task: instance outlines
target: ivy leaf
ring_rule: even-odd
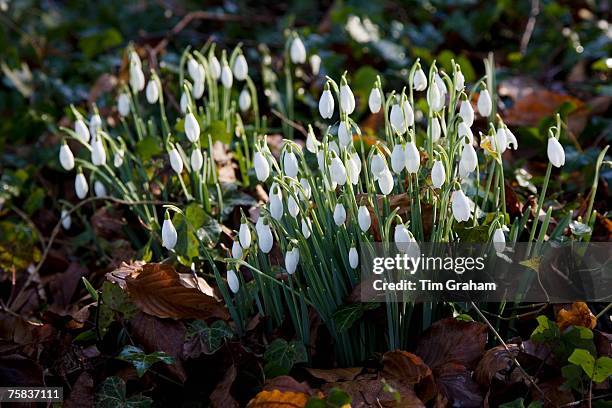
[[[99,408],[149,408],[152,404],[152,399],[141,394],[126,398],[126,385],[123,379],[113,376],[107,378],[100,386],[95,395],[95,406]]]
[[[334,313],[333,318],[337,326],[337,330],[341,332],[348,330],[354,323],[362,317],[364,312],[368,310],[376,309],[379,305],[376,303],[354,303],[342,306]]]
[[[226,322],[222,320],[217,320],[210,327],[203,320],[196,320],[187,325],[186,341],[183,347],[183,352],[186,357],[195,358],[203,354],[213,354],[220,349],[224,342],[232,338],[234,333]]]
[[[555,322],[551,320],[545,316],[539,316],[536,318],[538,325],[531,335],[531,340],[535,342],[542,343],[548,343],[558,341],[560,337],[560,332],[558,327]]]
[[[139,377],[142,377],[152,365],[158,362],[163,362],[169,365],[174,363],[174,359],[164,352],[159,351],[147,355],[142,349],[134,346],[126,346],[121,352],[118,357],[118,359],[132,363]]]
[[[267,375],[271,377],[289,373],[294,364],[308,361],[307,360],[307,353],[304,345],[297,341],[288,342],[283,339],[277,339],[271,343],[264,354],[264,358],[267,363],[264,369]]]
[[[612,358],[606,356],[602,356],[597,359],[595,363],[595,367],[593,377],[593,382],[600,383],[612,376]]]

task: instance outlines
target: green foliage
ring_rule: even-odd
[[[95,395],[95,406],[101,408],[147,408],[151,406],[153,402],[151,398],[141,395],[141,394],[130,397],[126,397],[126,385],[123,379],[113,376],[112,376],[105,379],[98,389]]]
[[[605,356],[600,357],[596,359],[593,356],[588,350],[580,349],[575,349],[568,359],[572,364],[580,366],[588,377],[598,384],[611,376],[612,376],[612,358]]]
[[[186,341],[191,342],[197,341],[199,344],[201,349],[207,354],[213,354],[222,347],[225,341],[230,340],[235,335],[226,322],[221,320],[217,320],[210,327],[205,321],[197,320],[187,324]]]
[[[164,352],[159,351],[147,354],[141,349],[134,346],[129,345],[124,347],[117,358],[132,364],[136,370],[138,376],[141,377],[150,369],[152,365],[158,362],[162,362],[166,364],[173,364],[175,360]]]
[[[351,397],[344,391],[337,388],[332,388],[326,397],[322,398],[315,396],[311,397],[306,404],[306,408],[340,408],[348,405],[351,401]]]
[[[351,328],[355,322],[362,318],[364,312],[366,311],[375,309],[379,307],[379,303],[353,303],[341,306],[334,314],[333,317],[334,321],[337,326],[337,331],[344,332]]]
[[[588,350],[591,354],[596,354],[593,338],[593,332],[589,329],[584,327],[572,326],[561,333],[556,323],[545,316],[537,316],[538,325],[531,336],[531,340],[535,342],[547,344],[552,350],[556,357],[562,361],[566,361],[576,348]]]
[[[269,345],[264,354],[264,359],[266,362],[264,369],[267,377],[274,377],[287,374],[296,363],[300,363],[307,362],[308,358],[305,346],[301,343],[297,341],[288,342],[283,339],[276,339]]]
[[[501,408],[525,408],[525,403],[524,398],[519,398],[511,402],[505,403],[499,406]],[[533,401],[526,407],[529,408],[542,408],[543,404],[539,401]]]

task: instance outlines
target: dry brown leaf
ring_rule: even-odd
[[[292,377],[287,375],[283,375],[274,378],[267,381],[263,389],[269,391],[278,390],[284,392],[294,392],[301,393],[311,396],[314,392],[306,382],[299,382]]]
[[[88,372],[84,371],[79,376],[73,386],[68,397],[63,404],[63,408],[68,408],[89,407],[94,406],[94,384],[92,376]]]
[[[395,395],[385,390],[385,384],[382,379],[358,379],[353,381],[329,383],[325,384],[321,389],[326,394],[333,388],[339,389],[347,393],[351,398],[351,408],[380,407],[424,408],[425,406],[422,401],[418,398],[411,386],[395,380],[388,380],[387,384],[399,393],[400,399],[399,403],[395,400]]]
[[[128,276],[135,276],[139,274],[146,262],[140,261],[131,261],[130,263],[122,262],[120,266],[116,269],[106,274],[106,278],[111,282],[118,285],[125,290],[127,286],[126,284],[126,280]]]
[[[304,408],[309,398],[306,394],[294,392],[284,392],[277,390],[270,391],[264,390],[259,393],[248,403],[247,408]]]
[[[513,361],[518,355],[520,350],[518,346],[514,344],[508,344],[508,350],[503,346],[497,346],[487,351],[476,367],[474,374],[474,378],[481,386],[486,387],[490,386],[492,378],[496,378],[506,382],[517,382],[521,380],[523,376],[519,369],[516,367]]]
[[[237,375],[237,370],[235,365],[231,365],[223,378],[215,387],[210,396],[211,406],[215,408],[235,408],[240,407],[238,403],[233,397],[230,392],[230,390],[234,382]]]
[[[557,315],[557,324],[562,332],[569,326],[580,326],[592,329],[596,326],[597,320],[595,316],[591,311],[585,302],[574,302],[568,309],[562,308]]]
[[[424,363],[422,359],[414,354],[405,351],[395,350],[384,354],[382,361],[384,367],[382,374],[386,379],[395,379],[405,384],[415,386],[415,391],[421,400],[427,402],[437,394],[436,387],[431,369]]]
[[[314,377],[318,379],[322,380],[326,382],[332,382],[352,380],[358,375],[360,374],[363,369],[362,367],[351,367],[349,368],[341,368],[331,369],[323,370],[325,369],[306,368],[306,372],[307,371]]]
[[[462,364],[452,363],[448,363],[436,369],[436,382],[445,398],[452,402],[452,406],[457,406],[474,407],[481,406],[483,399],[478,386],[473,380],[469,371]]]

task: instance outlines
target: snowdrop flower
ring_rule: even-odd
[[[251,96],[248,90],[246,88],[244,89],[243,89],[239,96],[239,107],[242,112],[247,112],[251,105]]]
[[[472,144],[474,139],[473,134],[470,128],[466,123],[462,122],[458,124],[458,134],[460,139],[462,139],[466,137],[468,138],[470,144]]]
[[[74,156],[70,148],[67,143],[63,140],[59,153],[59,158],[61,166],[67,171],[74,169],[75,163]]]
[[[100,166],[106,164],[106,153],[102,142],[101,137],[96,137],[92,144],[91,157],[92,163],[96,166]]]
[[[240,283],[236,273],[233,269],[229,269],[227,272],[227,282],[230,289],[234,294],[238,292],[240,287]]]
[[[159,87],[157,81],[154,79],[150,79],[147,85],[145,93],[146,93],[146,97],[147,101],[151,104],[155,104],[158,100],[159,96]]]
[[[251,232],[249,227],[248,224],[245,219],[243,219],[239,229],[239,240],[241,247],[245,249],[249,248],[249,247],[251,243]]]
[[[268,162],[262,152],[258,151],[254,154],[253,163],[255,170],[256,175],[259,181],[264,182],[267,180],[270,174],[270,167]]]
[[[467,177],[471,173],[476,169],[478,162],[476,151],[471,143],[466,143],[464,145],[459,164],[459,176],[463,178]]]
[[[130,111],[130,103],[129,96],[125,93],[123,93],[118,96],[117,103],[117,107],[119,114],[123,117],[125,117],[129,115]]]
[[[357,153],[353,153],[349,158],[346,164],[346,172],[347,178],[351,184],[356,185],[358,184],[361,170],[361,161]]]
[[[236,58],[234,63],[233,70],[234,75],[238,81],[244,81],[248,74],[248,65],[246,59],[241,52]]]
[[[487,89],[483,89],[480,93],[478,99],[477,106],[479,113],[482,117],[487,117],[491,114],[492,108],[492,102],[491,97]]]
[[[199,172],[203,165],[203,156],[201,151],[199,148],[195,147],[192,152],[190,158],[191,169],[195,172]]]
[[[337,226],[340,226],[345,223],[346,219],[346,212],[345,208],[341,203],[337,203],[335,207],[333,215],[334,221]]]
[[[300,184],[302,188],[303,192],[301,191],[300,190],[300,194],[305,201],[309,200],[311,196],[311,188],[309,183],[307,179],[306,178],[302,178],[301,180],[300,178]]]
[[[297,158],[295,154],[291,151],[286,151],[283,156],[283,169],[286,175],[290,177],[294,178],[298,175],[299,166]]]
[[[427,85],[427,78],[424,72],[421,68],[420,68],[415,71],[413,78],[413,86],[414,90],[418,91],[422,91],[426,89]]]
[[[75,190],[76,194],[79,199],[84,199],[89,191],[89,187],[84,175],[83,174],[81,170],[80,169],[76,176],[75,181]]]
[[[444,106],[444,100],[448,92],[445,82],[437,72],[434,77],[434,82],[438,88],[442,99],[442,103]]]
[[[406,254],[412,258],[418,258],[420,255],[420,250],[417,243],[412,234],[404,224],[399,224],[395,226],[394,235],[394,240],[396,244],[397,249],[401,252]]]
[[[558,168],[565,164],[565,153],[563,147],[555,137],[550,137],[548,140],[547,151],[548,159],[552,165]]]
[[[272,217],[277,220],[281,219],[283,215],[284,209],[282,198],[282,192],[279,186],[274,183],[271,189],[271,193],[269,199],[269,210]]]
[[[169,212],[166,210],[164,221],[162,227],[162,246],[171,251],[176,245],[178,236],[175,228],[170,218]]]
[[[221,74],[221,67],[220,63],[218,59],[215,55],[212,55],[209,59],[209,67],[211,75],[213,79],[217,80],[220,78]]]
[[[130,69],[130,76],[129,81],[132,88],[136,93],[144,89],[145,83],[145,78],[141,66],[135,64],[131,64]]]
[[[393,171],[398,175],[403,170],[406,165],[406,156],[405,151],[402,145],[396,144],[392,150],[391,159],[391,166]]]
[[[346,148],[352,141],[352,131],[349,126],[345,121],[343,121],[339,124],[338,129],[338,137],[341,149],[342,148]]]
[[[183,169],[183,161],[178,151],[174,146],[169,152],[169,158],[171,166],[171,167],[176,173],[180,175]]]
[[[505,127],[506,136],[507,142],[507,148],[511,148],[515,151],[518,147],[518,143],[517,139],[513,133],[511,132],[509,128]]]
[[[496,252],[501,253],[503,252],[506,246],[506,242],[504,233],[502,228],[497,228],[494,232],[492,239]]]
[[[114,153],[113,162],[113,164],[115,168],[119,168],[123,164],[124,156],[124,152],[123,150],[119,150]]]
[[[427,101],[430,109],[434,112],[440,111],[444,106],[444,102],[443,95],[441,95],[439,87],[437,85],[437,81],[434,80],[434,84],[430,84],[427,95]]]
[[[198,81],[194,83],[192,93],[193,98],[197,100],[198,99],[200,99],[203,95],[205,87],[205,83],[203,79],[202,81]]]
[[[497,130],[493,139],[493,149],[497,152],[499,148],[499,153],[502,155],[507,148],[507,143],[506,132],[504,126],[500,126]]]
[[[314,134],[313,128],[309,126],[309,130],[307,136],[306,143],[306,147],[308,151],[314,154],[316,154],[318,150],[321,143],[317,140]]]
[[[446,178],[445,169],[443,164],[440,160],[436,160],[433,166],[431,175],[432,183],[435,188],[440,189],[444,183]]]
[[[355,108],[355,98],[353,93],[349,86],[346,83],[340,86],[340,105],[341,109],[349,115],[352,114]]]
[[[403,101],[401,109],[399,104],[394,104],[391,109],[390,116],[390,121],[393,128],[400,134],[404,134],[407,130],[406,125],[411,127],[414,123],[414,113],[412,107],[408,101]]]
[[[294,195],[289,195],[287,202],[288,210],[289,213],[292,217],[296,218],[300,211],[299,205],[293,196]]]
[[[355,269],[358,267],[359,261],[359,256],[357,251],[355,247],[353,247],[355,246],[351,247],[348,254],[349,262],[351,268]]]
[[[405,164],[406,170],[410,173],[416,174],[420,167],[420,154],[418,150],[414,141],[413,141],[406,144],[405,149]]]
[[[72,222],[70,214],[67,210],[63,209],[62,209],[60,218],[62,227],[66,230],[69,230],[71,227],[71,222]]]
[[[226,61],[224,61],[223,66],[221,72],[221,81],[224,88],[229,89],[232,87],[233,81],[233,77],[232,72]]]
[[[75,121],[74,126],[74,130],[79,139],[85,143],[89,142],[90,138],[90,134],[88,128],[83,120],[79,118]]]
[[[98,135],[98,131],[101,130],[102,126],[102,120],[99,114],[94,114],[90,116],[89,125],[89,129],[90,135],[91,137],[95,137]]]
[[[371,91],[368,100],[368,104],[370,111],[374,114],[379,112],[381,108],[382,104],[382,99],[380,91],[377,87],[373,87]]]
[[[461,71],[462,70],[457,70],[455,73],[455,90],[458,92],[462,90],[465,86],[465,80],[464,76]]]
[[[260,250],[264,253],[269,253],[272,248],[273,244],[273,237],[272,233],[271,228],[267,220],[260,216],[256,224],[256,229],[258,240]]]
[[[310,56],[309,60],[311,68],[312,74],[315,76],[319,75],[321,63],[321,58],[318,54],[314,54]]]
[[[189,75],[195,83],[196,82],[201,80],[199,67],[200,65],[196,59],[190,56],[187,62],[187,68]]]
[[[470,211],[470,204],[468,199],[465,195],[461,189],[460,189],[453,192],[451,196],[451,206],[453,215],[456,221],[461,222],[470,220],[471,209]]]
[[[305,63],[306,59],[306,50],[304,45],[302,41],[299,36],[295,36],[290,46],[290,55],[291,61],[295,64],[301,64]]]
[[[377,153],[372,156],[370,167],[371,173],[373,174],[374,180],[378,180],[382,175],[385,170],[388,170],[387,165],[385,160],[381,154],[377,152]]]
[[[285,266],[287,271],[290,275],[294,273],[296,270],[299,260],[299,251],[297,247],[294,247],[286,253],[285,258]]]
[[[341,186],[345,184],[347,180],[347,174],[346,169],[341,159],[336,156],[331,160],[330,171],[330,177],[333,182]]]
[[[333,96],[330,90],[328,85],[326,85],[326,89],[323,92],[320,98],[318,108],[319,106],[319,112],[323,119],[329,119],[333,116],[334,110],[334,101]]]
[[[439,140],[441,136],[441,128],[440,123],[437,117],[433,117],[431,121],[430,130],[431,138],[433,143],[437,143]]]
[[[184,128],[187,138],[193,143],[199,140],[200,136],[200,127],[198,122],[195,116],[192,112],[189,112],[185,118],[184,124]]]
[[[388,168],[384,168],[386,169],[383,171],[378,179],[378,184],[381,191],[383,195],[387,195],[392,192],[393,186],[393,177],[391,173]]]
[[[107,196],[107,192],[105,187],[103,183],[97,180],[94,183],[94,193],[96,197],[105,197]]]
[[[474,111],[471,104],[468,100],[463,100],[460,105],[460,108],[459,115],[462,119],[463,123],[464,123],[469,127],[473,126],[474,116]]]
[[[180,106],[181,113],[186,114],[189,102],[188,97],[186,93],[183,93],[181,96],[179,104]]]
[[[371,224],[371,216],[369,211],[367,207],[363,205],[359,207],[358,212],[358,223],[362,231],[365,232],[370,228]]]
[[[243,253],[242,247],[239,242],[239,240],[234,239],[232,244],[231,253],[232,257],[235,259],[242,259]]]
[[[308,239],[311,235],[312,225],[310,219],[307,217],[302,219],[301,224],[301,230],[303,235],[305,239]]]

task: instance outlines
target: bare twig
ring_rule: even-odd
[[[525,30],[521,39],[520,46],[520,51],[521,55],[525,55],[530,40],[534,30],[538,14],[539,14],[540,10],[539,0],[531,0],[531,7],[530,16],[526,25]]]
[[[307,132],[305,128],[300,124],[288,118],[278,111],[274,109],[272,109],[272,113],[284,122],[291,126],[292,127],[297,130],[305,136],[307,136]]]

